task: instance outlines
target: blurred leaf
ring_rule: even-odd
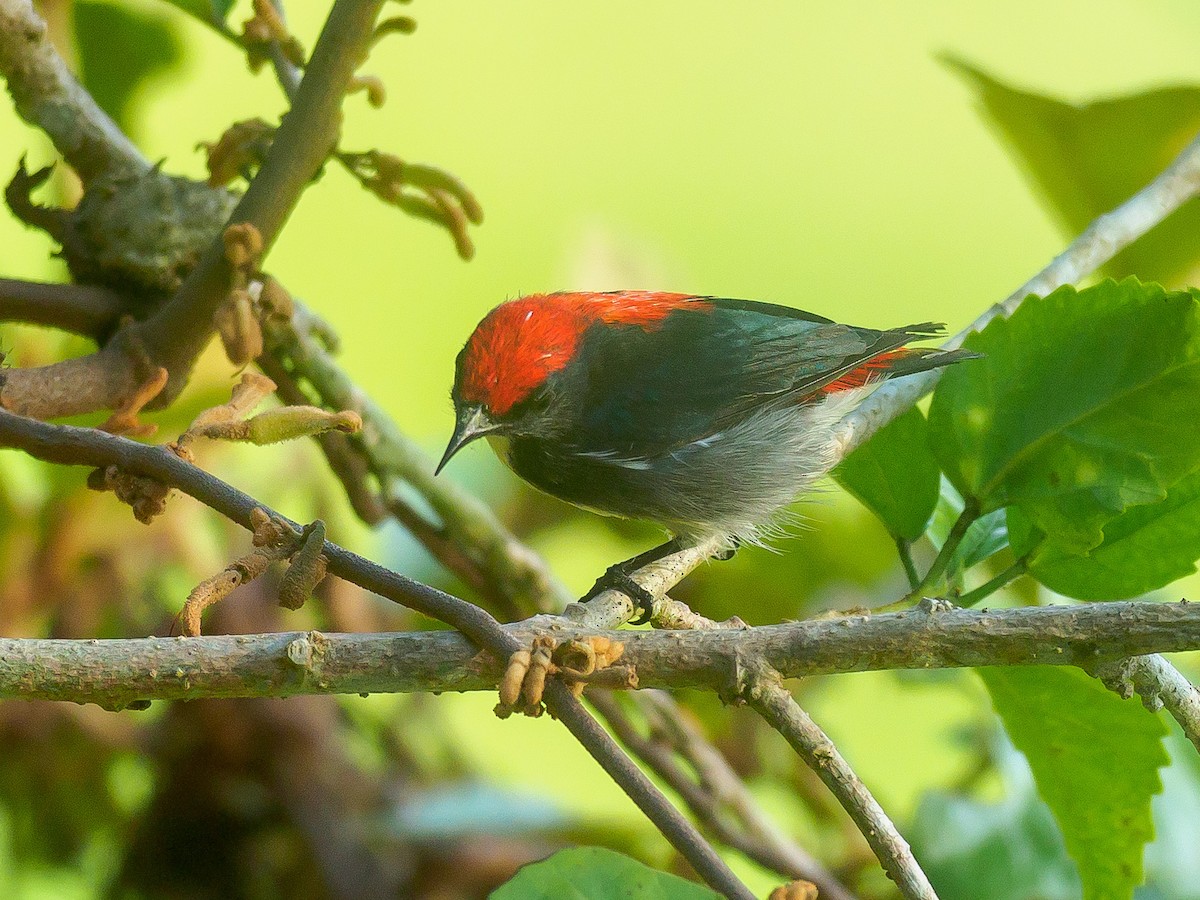
[[[1142,847],[1153,838],[1151,798],[1162,789],[1158,769],[1169,762],[1163,747],[1164,724],[1134,699],[1124,700],[1081,671],[1075,668],[1028,666],[978,669],[1012,742],[1026,755],[1041,795],[1056,817],[1068,851],[1079,867],[1086,900],[1105,900],[1131,897],[1133,888],[1142,881]]]
[[[226,19],[235,4],[235,0],[167,0],[165,1],[223,33],[227,31]]]
[[[924,415],[919,409],[913,408],[886,426],[841,462],[833,474],[837,481],[877,516],[894,536],[912,541],[923,535],[937,501],[940,471],[928,443],[928,426]]]
[[[1096,217],[1118,206],[1156,177],[1200,130],[1200,87],[1172,87],[1078,106],[1010,87],[960,59],[947,59],[948,64],[973,86],[985,109],[1071,237],[1079,233]],[[1200,258],[1200,204],[1191,201],[1114,258],[1104,271],[1119,278],[1129,274],[1172,282],[1180,281]]]
[[[636,898],[648,900],[709,900],[719,896],[708,888],[673,875],[655,870],[627,856],[599,847],[580,847],[561,851],[542,861],[523,867],[515,877],[490,895],[491,900],[603,900],[622,898]]]
[[[81,80],[101,108],[111,116],[126,133],[136,134],[137,129],[129,114],[131,100],[140,86],[149,79],[175,67],[182,58],[182,45],[175,31],[164,18],[121,6],[95,0],[78,0],[74,7],[74,26]]]
[[[1200,395],[1200,303],[1192,292],[1172,292],[1131,278],[1118,283],[1110,280],[1082,290],[1064,287],[1043,298],[1030,297],[1010,319],[998,319],[966,342],[984,358],[949,370],[942,378],[930,410],[931,445],[956,489],[985,512],[1016,504],[1049,541],[1076,554],[1101,544],[1104,524],[1132,507],[1165,499],[1168,487],[1200,465],[1200,420],[1194,413],[1196,396]]]
[[[1164,500],[1151,504],[1133,507],[1104,525],[1102,543],[1085,553],[1071,553],[1052,544],[1037,545],[1043,536],[1015,508],[1009,511],[1014,553],[1022,555],[1032,550],[1027,571],[1043,584],[1062,595],[1085,600],[1110,600],[1134,597],[1156,590],[1196,571],[1195,561],[1200,558],[1200,471],[1196,471],[1170,487]]]
[[[1000,803],[986,803],[933,791],[921,799],[909,836],[915,852],[941,900],[1030,900],[1076,900],[1080,895],[1079,876],[1066,853],[1061,835],[1046,805],[1038,799],[1031,786],[1029,790],[1011,791]]]
[[[1200,755],[1172,719],[1170,733],[1166,740],[1166,747],[1173,763],[1161,771],[1164,790],[1154,798],[1152,803],[1157,835],[1155,841],[1146,848],[1145,858],[1148,883],[1158,889],[1155,896],[1177,900],[1194,900],[1200,896],[1200,854],[1195,852],[1200,843]],[[1150,894],[1139,889],[1138,900],[1149,900]]]
[[[384,823],[389,833],[406,839],[431,840],[448,840],[477,834],[500,835],[564,829],[572,821],[554,802],[542,795],[500,788],[476,780],[443,785],[403,795],[399,803],[389,811]]]

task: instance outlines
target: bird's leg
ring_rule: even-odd
[[[628,596],[637,605],[637,614],[629,624],[645,624],[653,614],[654,596],[633,579],[632,574],[645,566],[678,552],[684,547],[682,543],[677,537],[666,542],[629,559],[611,566],[605,572],[579,602],[586,603],[607,590],[616,590]]]

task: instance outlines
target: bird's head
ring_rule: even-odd
[[[509,301],[493,309],[478,325],[457,357],[455,381],[452,393],[456,416],[455,430],[436,471],[440,471],[457,451],[478,437],[542,433],[553,419],[554,405],[562,399],[557,387],[578,355],[586,331],[596,324],[627,325],[653,328],[674,309],[693,299],[689,295],[636,291],[600,293],[574,292],[530,295]]]

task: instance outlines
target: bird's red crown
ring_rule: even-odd
[[[706,309],[709,305],[702,299],[686,294],[643,291],[600,292],[567,292],[527,295],[495,307],[480,323],[467,342],[461,364],[459,391],[464,402],[484,405],[493,415],[502,416],[570,362],[586,329],[597,322],[614,325],[634,325],[652,331],[673,311],[684,306]]]

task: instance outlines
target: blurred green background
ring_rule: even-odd
[[[969,87],[936,58],[949,52],[1010,83],[1077,102],[1199,80],[1200,7],[1180,0],[789,3],[418,2],[402,10],[419,20],[415,36],[385,39],[364,67],[387,84],[388,104],[374,111],[360,94],[348,100],[344,148],[379,148],[454,171],[474,190],[486,209],[473,262],[459,261],[445,233],[380,204],[334,165],[308,190],[267,267],[341,332],[345,368],[410,433],[436,453],[449,433],[452,359],[476,321],[494,304],[522,293],[559,289],[654,288],[772,300],[866,326],[944,319],[956,331],[1035,272],[1064,246],[1065,236],[978,110]],[[846,676],[807,683],[802,699],[905,829],[931,791],[955,789],[976,798],[1020,797],[1021,761],[1002,749],[982,689],[969,673]],[[433,723],[427,736],[407,735],[433,784],[473,779],[539,799],[654,862],[665,863],[669,849],[563,730],[546,721],[494,720],[491,696],[343,700],[351,751],[384,766],[370,734],[409,719]],[[285,107],[269,69],[251,76],[238,49],[165,3],[127,2],[119,10],[159,29],[153,46],[100,41],[97,62],[159,58],[161,65],[132,94],[124,116],[143,152],[171,171],[205,177],[198,141],[214,141],[236,119],[278,117]],[[802,509],[812,525],[774,555],[755,549],[699,572],[682,595],[708,614],[760,623],[897,596],[903,577],[884,531],[846,497],[832,491]],[[575,591],[583,591],[604,566],[650,544],[652,532],[574,514],[519,487],[481,445],[462,454],[447,473],[490,498]],[[114,875],[106,854],[122,844],[121,826],[145,812],[162,772],[135,752],[115,756],[105,776],[119,804],[93,841],[33,863],[17,839],[25,811],[11,799],[0,817],[0,878],[21,896],[92,896]],[[394,529],[373,534],[353,523],[335,488],[279,483],[281,466],[317,481],[321,465],[312,447],[222,451],[212,468],[300,520],[320,512],[333,522],[332,538],[439,584],[447,578]],[[792,764],[748,718],[698,696],[691,702],[730,749],[752,738],[767,747],[745,773],[765,805],[814,850],[836,856],[844,842],[797,783]],[[167,517],[212,534],[212,547],[160,547],[159,562],[171,562],[153,596],[166,609],[183,600],[195,573],[218,568],[238,539],[191,508]],[[0,220],[0,275],[62,280],[49,240],[4,215]],[[12,514],[42,515],[57,489],[44,469],[8,457],[0,463]],[[29,153],[31,168],[56,158],[42,135],[20,123],[7,102],[0,104],[0,168]],[[934,857],[949,835],[998,818],[972,805],[918,820],[916,843]],[[5,327],[2,344],[21,362],[47,358],[58,345],[46,334]],[[193,405],[231,384],[229,366],[214,351],[190,393]],[[310,49],[328,4],[293,2],[288,10],[293,29]],[[442,822],[451,829],[500,804],[488,795],[464,798]],[[124,514],[110,498],[88,498],[75,508],[95,527]],[[102,29],[122,23],[105,3],[77,3],[74,14]],[[1009,829],[1028,837],[1047,824],[1026,796]],[[1175,872],[1176,886],[1145,897],[1200,897],[1200,879]],[[1070,872],[1059,881],[1010,896],[1070,897]],[[1044,870],[1063,855],[1052,831],[1032,858]],[[740,858],[730,857],[758,891],[778,881]],[[1173,803],[1198,802],[1194,765],[1178,790]],[[70,4],[55,6],[57,35],[70,39]],[[867,874],[867,896],[889,896],[887,884]],[[30,615],[23,627],[35,634],[45,619]],[[279,626],[305,628],[307,611]],[[980,757],[1005,764],[977,771]]]

